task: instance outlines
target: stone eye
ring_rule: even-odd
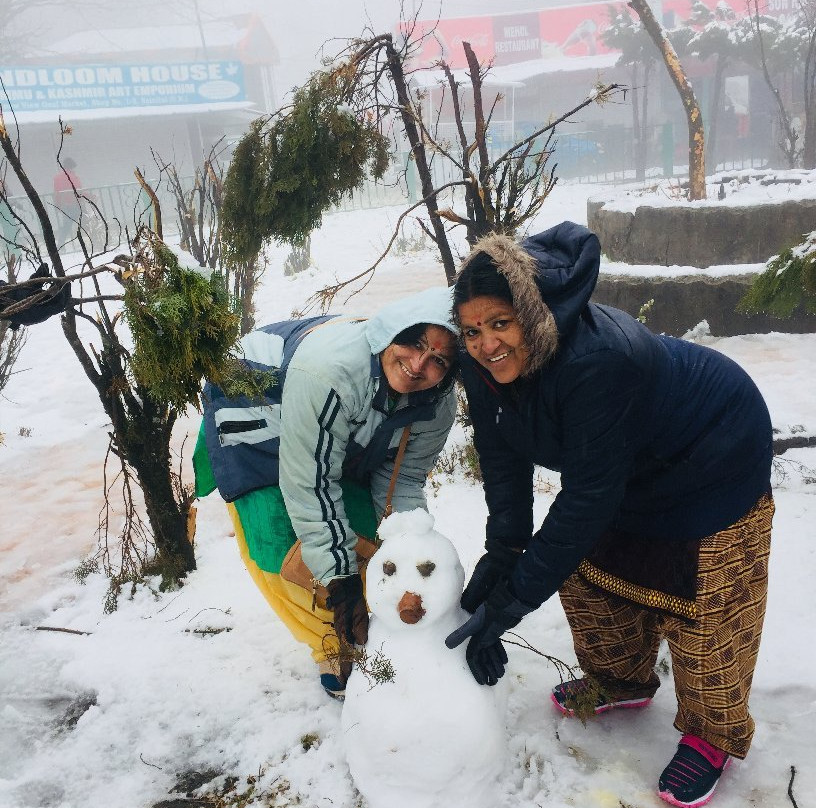
[[[383,564],[383,571],[385,575],[390,576],[394,575],[396,571],[396,565],[391,561],[385,561]]]
[[[429,577],[435,568],[435,564],[431,561],[427,561],[421,563],[417,565],[417,569],[422,577]]]

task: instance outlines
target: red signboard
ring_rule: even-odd
[[[494,58],[493,17],[469,17],[444,20],[420,21],[415,26],[412,37],[415,41],[421,39],[421,46],[414,58],[418,67],[432,67],[442,59],[454,69],[468,67],[462,45],[463,40],[470,43],[480,63],[486,63]]]
[[[432,67],[442,58],[454,69],[467,67],[462,41],[470,42],[480,63],[492,62],[501,65],[552,57],[580,57],[611,52],[603,42],[602,33],[610,25],[610,11],[625,10],[634,16],[623,0],[616,2],[599,2],[557,7],[529,13],[419,21],[413,33],[414,40],[424,35],[416,60],[419,67]],[[691,0],[662,0],[662,17],[678,21],[688,19],[691,12]],[[741,0],[726,0],[737,17],[745,15],[746,9]],[[702,0],[712,11],[721,0]],[[789,3],[794,0],[767,0],[778,5]]]
[[[539,13],[498,15],[493,17],[493,31],[495,58],[495,64],[500,65],[541,58],[541,41],[539,35]]]

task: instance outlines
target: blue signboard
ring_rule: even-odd
[[[151,63],[120,65],[92,65],[0,67],[0,75],[10,102],[16,112],[87,110],[113,108],[223,103],[246,100],[242,63],[235,61],[201,61],[199,62]]]

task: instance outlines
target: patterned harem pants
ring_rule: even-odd
[[[700,541],[697,572],[696,619],[692,620],[641,605],[592,585],[577,572],[566,581],[559,593],[572,632],[578,662],[585,673],[596,678],[609,695],[653,695],[660,683],[654,669],[661,639],[666,638],[670,649],[678,708],[674,723],[679,732],[693,734],[735,757],[745,758],[752,739],[755,724],[748,711],[748,700],[759,647],[766,604],[771,525],[774,511],[772,496],[766,495],[737,523]]]

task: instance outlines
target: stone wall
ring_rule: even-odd
[[[712,203],[695,207],[684,205],[659,207],[639,206],[635,212],[614,210],[614,201],[590,199],[587,204],[588,227],[599,236],[604,255],[611,261],[637,265],[685,266],[704,268],[714,265],[731,265],[751,263],[763,263],[786,248],[801,242],[804,235],[816,230],[816,199],[788,201],[742,207]]]
[[[652,331],[680,336],[703,320],[707,320],[712,334],[718,336],[728,336],[776,331],[790,333],[816,333],[816,316],[796,312],[791,318],[781,319],[765,315],[747,315],[735,312],[736,306],[755,276],[750,274],[719,277],[700,275],[689,275],[681,277],[614,275],[604,273],[600,277],[592,298],[594,302],[608,304],[637,316],[644,304],[653,299],[655,304],[645,313],[646,324]]]

